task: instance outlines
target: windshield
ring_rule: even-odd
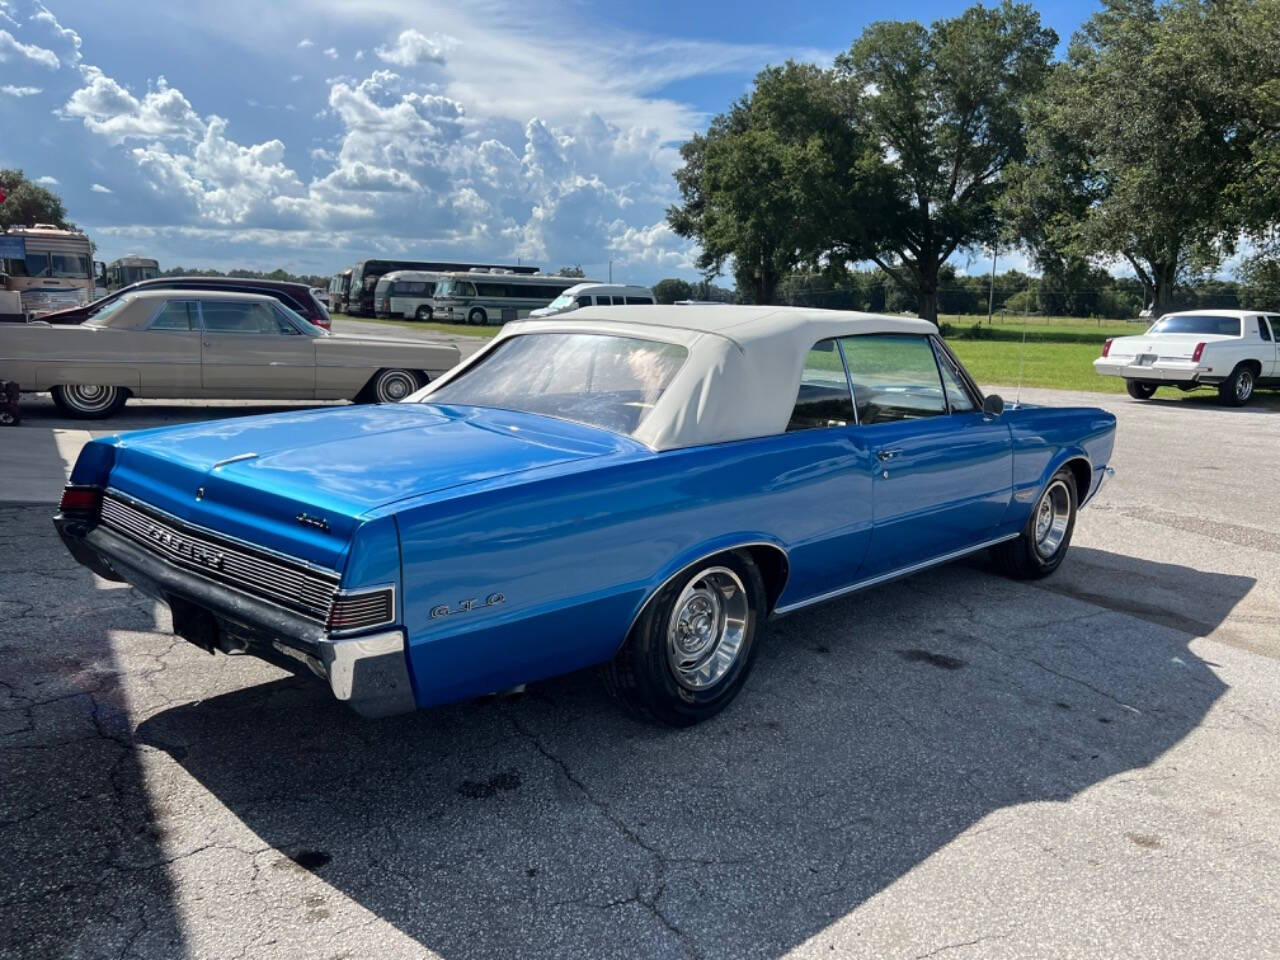
[[[464,296],[475,296],[475,288],[469,281],[447,280],[439,281],[436,288],[436,295],[441,298]]]
[[[665,391],[688,355],[683,346],[648,340],[607,335],[550,333],[516,336],[502,342],[478,364],[424,398],[424,402],[478,406],[520,411],[573,421],[628,435],[634,432]]]
[[[56,253],[51,253],[52,276],[62,278],[88,278],[90,275],[89,258],[83,255]]]
[[[134,294],[126,294],[104,304],[96,310],[90,318],[84,321],[85,326],[105,326],[109,324],[110,318],[135,299]]]
[[[1175,334],[1208,335],[1241,336],[1240,319],[1235,317],[1204,315],[1172,315],[1163,317],[1148,329],[1148,334]]]
[[[564,310],[576,305],[576,298],[567,292],[562,293],[549,303],[546,309],[550,311],[557,310]]]

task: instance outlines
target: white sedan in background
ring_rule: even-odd
[[[1238,310],[1200,310],[1165,314],[1143,334],[1106,340],[1101,357],[1093,362],[1098,374],[1125,378],[1128,395],[1141,400],[1150,399],[1160,386],[1173,386],[1188,392],[1203,386],[1216,388],[1222,403],[1238,407],[1250,401],[1256,387],[1280,387],[1280,357],[1277,353],[1280,330],[1280,315]]]

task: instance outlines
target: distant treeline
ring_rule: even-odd
[[[307,284],[309,286],[327,289],[331,278],[326,275],[295,275],[281,268],[268,272],[256,271],[244,269],[235,269],[225,272],[210,268],[192,268],[176,266],[160,272],[161,277],[184,276],[210,276],[246,279],[266,279]]]

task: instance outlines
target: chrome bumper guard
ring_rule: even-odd
[[[196,615],[217,626],[207,634],[187,628],[184,638],[204,649],[251,655],[297,674],[305,670],[326,681],[334,696],[365,717],[381,717],[417,709],[408,670],[405,632],[401,628],[383,629],[361,636],[333,637],[318,623],[295,612],[234,589],[167,562],[126,537],[86,516],[60,512],[54,518],[56,529],[75,559],[104,578],[128,583],[174,608],[176,625],[180,608],[184,620]]]

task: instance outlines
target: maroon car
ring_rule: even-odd
[[[273,297],[315,325],[327,330],[332,326],[327,309],[315,299],[308,284],[264,279],[189,276],[185,277],[158,277],[131,284],[89,304],[41,315],[40,320],[53,324],[80,324],[104,305],[113,302],[126,293],[157,288],[219,291],[224,292],[256,293]]]

